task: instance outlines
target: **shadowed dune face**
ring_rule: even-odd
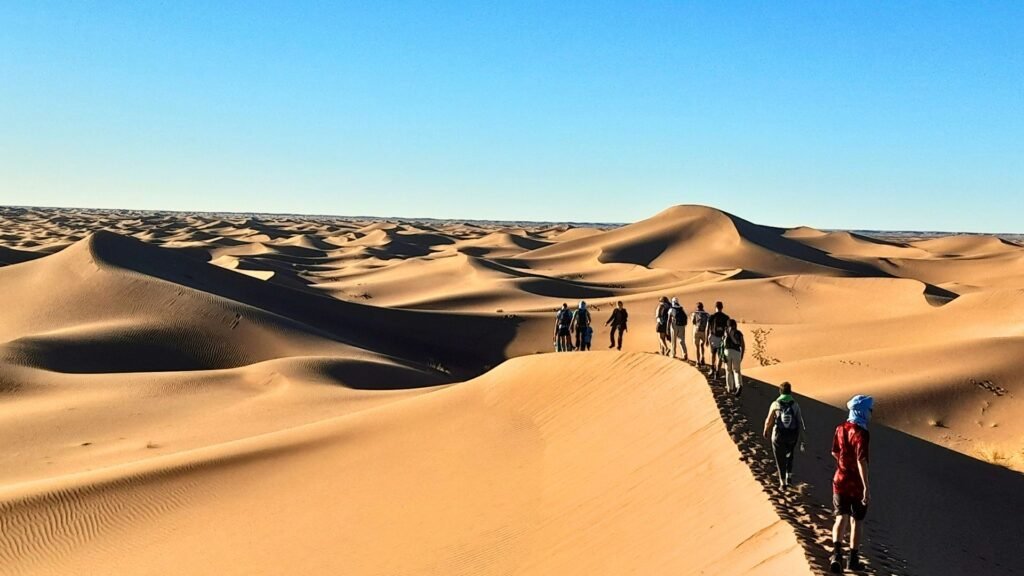
[[[989,468],[1005,496],[1024,465],[1024,247],[1002,239],[978,236],[914,239],[762,226],[707,207],[677,206],[633,225],[604,228],[440,222],[377,222],[330,218],[252,217],[0,208],[0,439],[17,449],[0,453],[0,566],[17,566],[15,573],[67,573],[73,566],[94,566],[93,573],[342,571],[355,574],[808,573],[805,538],[780,521],[729,438],[700,377],[679,363],[641,353],[658,349],[652,321],[659,296],[679,297],[687,311],[722,300],[747,336],[746,374],[758,378],[750,398],[768,401],[773,383],[790,380],[827,420],[855,392],[877,396],[876,426],[897,429],[880,433],[926,470],[948,461],[952,475],[980,484]],[[596,325],[595,350],[608,346],[605,322],[618,299],[631,311],[623,354],[549,355],[555,308],[587,302]],[[1001,574],[1012,558],[986,548],[989,561],[949,565]],[[958,508],[999,514],[992,498],[966,499]],[[897,461],[884,457],[877,477],[900,483]],[[185,553],[214,538],[226,543],[201,559]],[[902,538],[903,557],[930,550],[920,539]],[[903,520],[890,513],[879,518],[896,527]],[[917,562],[936,575],[941,562]],[[280,525],[306,526],[281,537]],[[938,518],[931,538],[944,539]],[[911,490],[897,483],[892,499]]]

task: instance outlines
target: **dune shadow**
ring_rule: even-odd
[[[1024,513],[1024,474],[984,462],[874,422],[870,427],[872,504],[866,523],[866,555],[873,573],[944,575],[981,574],[1016,574],[1024,558],[1024,546],[1020,546],[1020,519]],[[745,377],[745,391],[739,401],[719,388],[720,407],[740,450],[751,457],[751,469],[774,496],[772,501],[790,502],[784,516],[809,546],[808,556],[823,561],[831,523],[831,479],[835,467],[830,452],[835,427],[846,419],[846,411],[797,394],[808,428],[807,452],[796,455],[795,480],[805,485],[799,494],[783,494],[777,489],[776,471],[767,442],[761,439],[761,428],[771,402],[778,396],[777,388],[767,382]]]
[[[432,361],[442,363],[450,373],[449,381],[479,375],[485,368],[499,364],[507,358],[505,350],[517,332],[519,319],[495,315],[424,311],[378,307],[335,299],[329,296],[256,279],[151,245],[139,240],[101,231],[88,240],[96,257],[112,265],[234,301],[283,317],[300,324],[323,337],[427,366]]]

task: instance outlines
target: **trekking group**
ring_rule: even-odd
[[[708,370],[712,381],[719,380],[724,371],[726,390],[737,396],[741,394],[743,385],[741,364],[745,351],[745,339],[736,322],[724,312],[724,304],[720,301],[715,303],[715,312],[710,314],[705,310],[703,302],[697,302],[694,312],[688,315],[677,298],[661,297],[655,311],[656,329],[659,339],[659,353],[676,358],[678,349],[684,361],[689,361],[685,334],[687,325],[692,325],[694,350],[697,367],[703,371]],[[710,348],[710,363],[706,362],[708,348]]]
[[[689,316],[677,298],[660,297],[655,314],[655,320],[659,341],[659,353],[676,358],[681,356],[684,361],[690,361],[685,328],[692,324],[694,350],[698,369],[710,371],[711,380],[718,380],[723,373],[727,391],[737,396],[741,395],[743,383],[741,365],[745,350],[744,334],[738,329],[737,323],[724,312],[724,303],[716,302],[714,314],[706,312],[702,302],[697,302],[695,311]],[[556,312],[554,334],[554,347],[556,352],[590,351],[594,332],[592,314],[585,301],[580,301],[576,309],[570,309],[566,302]],[[628,329],[628,313],[622,301],[618,301],[605,325],[610,327],[609,348],[622,349],[623,338]],[[705,362],[710,346],[710,363]]]
[[[832,482],[834,516],[830,571],[840,574],[844,568],[860,571],[864,567],[859,550],[864,521],[870,500],[868,477],[869,434],[867,429],[874,402],[871,396],[856,395],[848,403],[848,419],[836,428],[830,452],[837,465]],[[703,302],[697,302],[695,310],[689,316],[677,298],[660,297],[654,317],[660,354],[690,362],[685,334],[687,325],[691,325],[696,367],[707,373],[711,381],[719,381],[724,367],[725,390],[739,398],[743,388],[741,365],[745,351],[745,339],[736,322],[725,313],[723,301],[716,302],[713,314],[705,311]],[[779,396],[772,402],[764,423],[763,436],[771,442],[781,491],[792,487],[795,453],[805,450],[806,425],[799,405],[793,397],[791,383],[782,382]],[[581,301],[574,311],[565,304],[556,312],[555,351],[590,350],[593,333],[592,318],[585,301]],[[623,335],[627,330],[628,312],[619,300],[605,324],[611,327],[609,348],[621,350]],[[849,556],[845,556],[842,545],[849,532]],[[708,348],[710,348],[710,362],[706,362]]]
[[[592,317],[585,301],[581,301],[576,309],[569,309],[568,304],[564,302],[556,313],[555,326],[555,352],[583,351],[590,350],[594,331],[592,324]],[[617,348],[621,351],[623,335],[627,330],[628,311],[624,308],[623,302],[618,301],[605,325],[611,327],[609,348]],[[616,335],[618,339],[616,344]]]

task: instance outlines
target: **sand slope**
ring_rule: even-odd
[[[514,360],[476,380],[306,426],[83,473],[6,487],[0,494],[4,538],[0,543],[0,558],[8,573],[61,573],[68,570],[101,573],[163,574],[339,573],[358,574],[747,574],[811,573],[791,528],[779,519],[739,456],[700,374],[662,357],[605,353],[585,359],[552,355]]]

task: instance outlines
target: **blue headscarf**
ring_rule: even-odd
[[[852,422],[861,427],[866,429],[873,407],[874,400],[871,396],[861,395],[857,395],[850,399],[847,405],[849,412],[848,421]]]

